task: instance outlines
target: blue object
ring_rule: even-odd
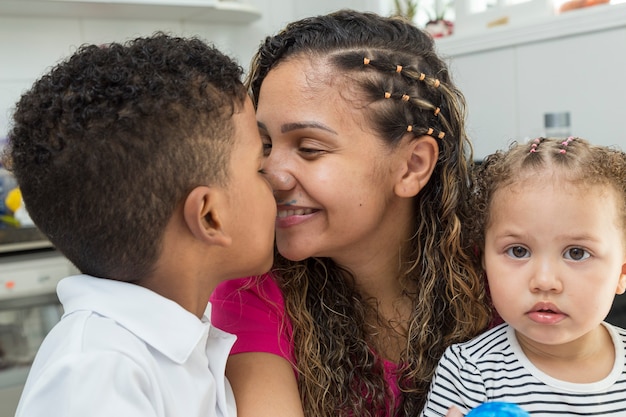
[[[502,402],[486,402],[471,410],[465,417],[530,417],[530,414],[514,403]]]

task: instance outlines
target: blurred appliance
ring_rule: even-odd
[[[0,253],[0,417],[13,417],[15,412],[30,366],[42,341],[51,328],[59,321],[63,311],[56,294],[56,286],[59,280],[78,272],[69,261],[54,249],[41,249],[28,251]]]

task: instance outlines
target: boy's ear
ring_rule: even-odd
[[[225,211],[223,191],[218,188],[203,186],[198,186],[191,191],[187,196],[185,200],[183,210],[185,223],[192,234],[196,239],[206,242],[207,244],[225,247],[231,245],[232,239],[225,230],[222,215]]]
[[[418,138],[411,138],[407,146],[406,158],[403,162],[402,176],[398,180],[394,188],[396,195],[403,197],[415,197],[426,184],[431,176],[437,161],[439,152],[438,145],[435,139],[430,136],[425,135]]]

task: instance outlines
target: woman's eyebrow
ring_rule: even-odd
[[[281,133],[286,133],[294,130],[310,128],[319,129],[329,132],[336,135],[338,133],[329,127],[321,123],[317,122],[296,122],[292,123],[286,123],[281,126]]]

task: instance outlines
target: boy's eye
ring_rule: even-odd
[[[587,251],[583,249],[578,247],[573,247],[575,248],[570,248],[565,252],[564,257],[567,259],[576,261],[580,261],[588,258],[590,255]]]
[[[507,249],[506,253],[510,256],[514,258],[524,258],[529,257],[530,253],[525,247],[521,246],[515,246]]]

